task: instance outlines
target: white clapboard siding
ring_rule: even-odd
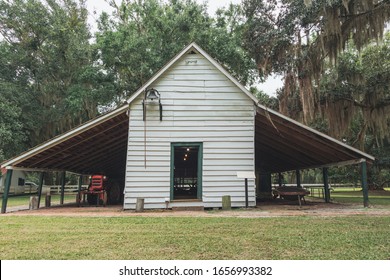
[[[222,207],[222,195],[230,195],[233,207],[240,207],[245,206],[245,196],[244,179],[237,179],[237,171],[247,171],[254,172],[254,121],[255,111],[253,101],[222,73],[205,58],[199,54],[187,54],[182,57],[155,81],[149,88],[156,88],[161,95],[161,101],[163,108],[163,120],[160,121],[159,108],[157,104],[147,103],[146,108],[146,122],[143,121],[142,95],[131,102],[129,113],[129,133],[124,209],[134,209],[137,198],[145,198],[145,209],[188,206]],[[171,178],[170,170],[171,166],[171,143],[185,143],[183,142],[203,143],[202,182],[202,201],[169,201]],[[249,206],[255,206],[255,192],[254,179],[249,179]]]

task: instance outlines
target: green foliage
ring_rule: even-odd
[[[383,42],[376,44],[371,44],[359,52],[352,46],[340,56],[336,67],[329,67],[325,73],[321,82],[320,93],[324,100],[325,114],[326,119],[329,120],[329,127],[332,134],[346,139],[347,143],[357,147],[375,156],[377,159],[370,171],[370,176],[369,180],[372,188],[380,187],[385,182],[389,180],[388,163],[390,147],[389,142],[390,136],[389,132],[390,126],[390,42],[388,38],[389,33]]]
[[[251,87],[250,90],[250,91],[259,101],[259,103],[269,108],[274,110],[278,110],[279,105],[278,103],[278,99],[274,97],[271,97],[265,93],[261,90],[259,90],[255,87]]]
[[[241,36],[244,25],[244,20],[240,6],[231,5],[226,9],[219,10],[215,19],[211,18],[207,13],[205,5],[200,5],[191,0],[173,0],[169,1],[146,0],[142,1],[123,1],[119,6],[113,1],[109,1],[115,9],[114,15],[110,16],[105,13],[101,15],[99,22],[99,31],[96,35],[96,44],[99,51],[99,57],[107,72],[118,78],[114,81],[118,88],[117,97],[119,101],[127,98],[169,60],[189,43],[195,41],[208,51],[212,56],[216,58],[243,83],[252,83],[255,79],[255,71],[256,67],[254,62],[242,47]]]
[[[84,1],[62,0],[55,1],[20,0],[16,1],[0,1],[0,30],[3,40],[0,47],[1,54],[0,83],[8,85],[2,88],[2,96],[15,106],[15,113],[12,119],[8,119],[7,123],[12,127],[17,128],[24,133],[13,132],[13,137],[24,136],[25,145],[30,147],[67,130],[95,116],[98,112],[98,106],[104,106],[111,102],[110,94],[114,90],[109,82],[113,79],[104,73],[102,67],[95,63],[95,53],[89,41],[91,37],[87,23],[87,12]],[[1,143],[1,149],[8,149],[6,157],[16,153],[21,149],[14,149],[6,143]],[[21,148],[23,143],[18,142]]]
[[[0,89],[1,93],[0,132],[0,160],[11,157],[28,147],[38,144],[104,112],[111,110],[124,101],[185,46],[194,41],[198,43],[217,59],[243,83],[250,84],[256,80],[256,66],[254,61],[243,48],[242,35],[245,28],[245,19],[240,5],[231,5],[227,8],[219,10],[215,18],[211,18],[207,13],[205,4],[201,6],[192,0],[175,0],[167,1],[151,0],[137,1],[125,0],[119,5],[114,1],[108,1],[115,10],[111,16],[106,13],[101,14],[98,23],[99,30],[95,36],[95,43],[92,39],[87,21],[88,14],[84,0],[20,0],[12,1],[0,0]]]
[[[248,18],[245,40],[246,47],[256,60],[261,76],[266,76],[272,73],[277,73],[285,76],[285,86],[283,92],[283,99],[280,103],[280,110],[284,113],[289,114],[287,99],[298,91],[302,110],[301,118],[307,125],[321,113],[319,102],[318,88],[321,77],[325,70],[325,65],[330,62],[334,64],[339,56],[346,47],[348,42],[352,40],[359,51],[373,40],[378,40],[382,37],[385,25],[390,19],[390,4],[388,0],[319,0],[315,1],[267,0],[244,0],[244,9]],[[297,113],[291,117],[298,117]]]
[[[6,99],[2,93],[2,84],[0,84],[0,162],[6,159],[11,157],[16,152],[20,152],[25,147],[24,143],[26,139],[25,131],[23,129],[23,125],[20,121],[22,112],[20,108],[10,101],[11,100]]]

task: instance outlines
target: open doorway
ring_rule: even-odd
[[[171,147],[171,183],[171,200],[194,199],[201,199],[201,192],[202,186],[201,182],[202,166],[202,143],[179,143],[181,144],[174,143]]]

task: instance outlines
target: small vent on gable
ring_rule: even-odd
[[[190,65],[190,64],[194,65],[197,64],[198,60],[197,62],[197,59],[186,59],[185,61],[186,65]]]

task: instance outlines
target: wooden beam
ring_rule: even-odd
[[[298,188],[302,188],[301,183],[301,176],[300,171],[298,168],[296,171],[296,178],[297,186]]]
[[[374,157],[361,151],[333,138],[314,129],[304,125],[275,111],[269,109],[258,105],[257,113],[261,115],[266,119],[270,118],[274,121],[275,118],[278,118],[282,120],[282,122],[289,123],[291,128],[295,128],[305,132],[309,136],[310,136],[314,139],[332,142],[347,149],[348,151],[359,154],[359,157],[363,157],[373,161],[376,159]]]
[[[17,170],[29,172],[47,172],[51,171],[56,172],[60,172],[65,171],[62,169],[60,170],[58,169],[39,168],[33,168],[14,166],[7,166],[6,169],[9,170]]]
[[[72,168],[79,169],[88,170],[88,168],[95,168],[105,164],[100,162],[115,162],[117,158],[123,154],[124,154],[123,157],[126,157],[126,147],[122,147],[118,146],[111,150],[112,151],[107,151],[107,150],[94,154],[87,155],[83,158],[74,159],[72,166],[66,168]],[[70,164],[66,162],[61,166],[64,168]]]
[[[78,146],[96,137],[99,137],[99,135],[104,134],[110,130],[114,129],[119,126],[126,122],[128,122],[128,118],[124,119],[119,122],[104,128],[103,130],[99,130],[98,132],[91,135],[82,136],[85,132],[84,133],[79,135],[82,139],[79,141],[75,141],[75,142],[65,146],[66,147],[60,147],[58,151],[62,153],[73,148],[73,147]],[[34,162],[34,166],[44,161],[46,161],[50,158],[55,157],[58,161],[58,157],[55,156],[57,152],[54,152],[42,157],[37,161]]]
[[[283,178],[282,173],[278,173],[278,181],[279,187],[282,187],[283,182]]]
[[[328,177],[328,168],[326,167],[324,168],[323,169],[323,176],[324,188],[325,198],[324,198],[326,203],[329,203],[330,201],[330,193]]]
[[[42,144],[8,161],[3,163],[2,167],[10,166],[19,164],[19,163],[28,159],[48,149],[52,148],[52,147],[86,131],[104,122],[121,114],[125,114],[128,109],[128,105],[127,104],[123,106],[116,109],[111,112],[104,115],[98,117],[80,126],[65,133]]]
[[[308,151],[305,147],[298,144],[293,143],[287,139],[281,138],[275,138],[270,135],[264,134],[265,135],[260,135],[256,137],[256,142],[257,146],[256,151],[267,152],[271,154],[271,158],[274,158],[274,155],[277,154],[281,156],[285,160],[287,156],[290,160],[292,159],[296,161],[300,161],[302,165],[307,165],[311,162],[318,162],[318,158],[314,152]]]
[[[335,159],[340,157],[333,155],[331,150],[319,149],[318,145],[313,145],[313,143],[303,136],[299,137],[294,131],[286,131],[282,134],[289,135],[291,136],[281,137],[277,134],[273,128],[265,126],[261,129],[256,124],[256,132],[259,133],[256,139],[261,143],[269,143],[273,148],[281,151],[285,154],[287,153],[285,152],[298,154],[303,155],[307,158],[316,162],[320,159],[322,159],[322,162],[329,162]],[[281,131],[285,128],[280,128]],[[263,130],[260,133],[259,129]]]
[[[39,179],[38,194],[38,199],[37,206],[39,210],[40,207],[40,203],[42,192],[43,185],[44,179],[44,174],[45,176],[44,172],[41,172],[40,175]]]
[[[352,165],[358,164],[366,161],[365,159],[359,158],[360,159],[355,159],[351,160],[343,161],[332,163],[322,165],[318,166],[314,166],[310,168],[323,168],[334,167],[338,167]]]
[[[362,161],[364,162],[361,162],[361,177],[362,183],[363,197],[363,201],[364,207],[369,207],[368,187],[367,178],[367,165],[366,161]]]
[[[78,150],[69,151],[70,153],[68,157],[62,161],[62,164],[58,164],[59,160],[58,157],[58,153],[56,158],[52,158],[52,159],[44,162],[44,166],[53,166],[60,169],[60,166],[68,166],[68,162],[76,162],[80,159],[84,160],[88,158],[88,159],[93,155],[97,153],[106,153],[105,151],[110,147],[112,143],[124,144],[127,148],[127,131],[125,136],[117,137],[113,137],[108,140],[95,143],[90,143],[86,146],[81,146]],[[64,168],[67,169],[69,168]]]
[[[64,203],[64,196],[65,186],[66,176],[66,172],[64,171],[62,172],[61,181],[61,189],[60,204],[63,205]]]
[[[81,192],[82,182],[83,176],[81,175],[79,176],[78,185],[78,194],[77,201],[77,205],[80,206],[81,198]]]
[[[303,131],[295,130],[290,127],[286,126],[282,123],[278,123],[275,119],[274,125],[278,128],[279,133],[283,136],[278,135],[278,133],[274,127],[270,126],[270,124],[261,120],[260,121],[263,125],[261,128],[257,123],[256,127],[260,129],[256,130],[261,134],[261,137],[266,137],[272,141],[269,142],[273,145],[280,144],[276,147],[280,148],[287,147],[291,151],[297,151],[301,153],[305,152],[305,156],[309,158],[314,159],[317,163],[319,158],[323,159],[322,162],[330,162],[338,159],[343,160],[343,157],[341,157],[339,152],[335,151],[334,147],[330,147],[325,143],[320,142],[316,139],[314,140],[301,132]],[[319,142],[322,145],[318,145],[318,141]]]
[[[12,179],[13,170],[11,169],[12,170],[7,170],[5,182],[3,195],[2,202],[1,212],[2,214],[6,213],[6,209],[7,205],[9,192]]]

